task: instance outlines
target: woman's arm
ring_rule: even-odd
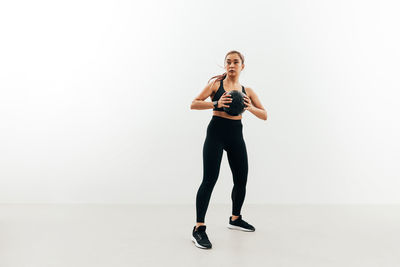
[[[191,105],[191,109],[203,110],[204,109],[213,109],[214,107],[214,106],[213,102],[211,102],[200,100],[193,100],[192,104]]]
[[[245,109],[250,111],[252,113],[259,118],[263,120],[267,120],[267,113],[263,106],[262,106],[261,102],[258,97],[256,93],[251,88],[247,87],[245,88],[247,95],[248,93],[247,102],[247,106]],[[252,101],[248,101],[249,98]]]
[[[208,83],[199,95],[193,100],[191,105],[190,108],[193,109],[203,110],[204,109],[213,109],[214,107],[213,102],[203,101],[206,99],[211,95],[213,91],[212,88],[215,82],[215,81],[212,83]]]

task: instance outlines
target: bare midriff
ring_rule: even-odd
[[[232,116],[228,114],[224,111],[219,111],[213,110],[213,115],[218,116],[225,118],[234,120],[238,120],[242,119],[242,115]]]

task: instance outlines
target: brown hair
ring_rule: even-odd
[[[207,83],[208,84],[213,78],[217,77],[214,82],[219,81],[225,79],[225,78],[227,74],[225,71],[223,74],[214,76],[209,79]],[[225,57],[224,62],[225,60],[228,55],[236,53],[240,58],[242,62],[242,64],[244,63],[244,59],[243,55],[239,52],[235,50],[232,50],[228,52]]]

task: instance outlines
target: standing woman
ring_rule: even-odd
[[[241,114],[234,116],[230,115],[224,111],[223,107],[228,107],[232,100],[227,92],[235,90],[244,92],[245,111],[246,109],[262,120],[267,120],[267,113],[256,94],[251,88],[242,86],[239,82],[239,76],[244,67],[244,57],[239,51],[231,51],[226,54],[224,62],[224,67],[226,71],[224,74],[215,76],[210,79],[217,78],[211,83],[209,82],[203,90],[193,101],[191,105],[191,109],[203,110],[204,109],[213,109],[213,116],[207,128],[207,134],[203,148],[203,180],[198,190],[196,198],[196,207],[197,221],[192,231],[192,240],[198,248],[203,248],[210,249],[212,246],[206,233],[206,226],[204,222],[205,216],[213,189],[216,183],[219,173],[223,150],[227,152],[228,161],[232,172],[234,185],[231,196],[233,205],[232,210],[232,215],[229,219],[228,228],[246,231],[255,231],[254,227],[242,219],[241,210],[245,197],[248,168],[248,161],[246,147],[243,137],[242,131],[243,127],[241,120],[242,116]],[[212,100],[212,102],[205,101],[209,96]]]

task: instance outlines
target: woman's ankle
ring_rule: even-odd
[[[206,224],[204,223],[196,223],[196,230],[197,230],[199,226],[204,225]]]

